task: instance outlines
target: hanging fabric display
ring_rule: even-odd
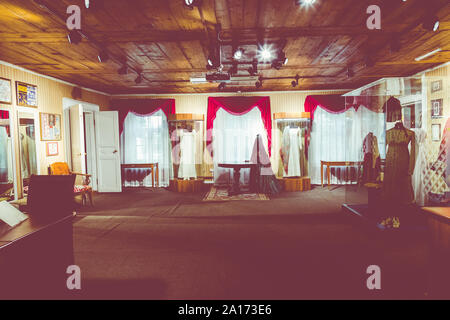
[[[263,193],[268,194],[278,194],[281,189],[279,184],[272,169],[270,159],[268,154],[264,146],[264,142],[261,135],[259,133],[255,140],[253,147],[251,158],[251,162],[258,165],[257,167],[252,169],[250,175],[250,189],[255,192]]]
[[[381,163],[380,154],[378,146],[378,140],[376,136],[370,131],[366,136],[363,141],[363,168],[362,181],[363,183],[376,182],[380,180],[381,167]]]
[[[427,154],[427,150],[426,145],[427,135],[425,130],[421,129],[416,129],[415,132],[416,145],[416,149],[417,157],[412,178],[413,186],[414,193],[415,203],[423,207],[428,201],[428,193],[432,190],[430,182],[430,167]]]
[[[9,171],[8,164],[9,166],[8,148],[9,150],[8,143],[8,137],[5,126],[0,126],[0,183],[4,183],[9,181]]]
[[[282,146],[280,152],[281,159],[283,163],[284,171],[284,177],[298,177],[302,176],[301,159],[301,154],[303,149],[303,145],[302,130],[299,128],[291,128],[290,126],[286,126],[283,131],[282,142]]]
[[[402,108],[400,100],[397,99],[393,97],[392,97],[387,100],[383,106],[383,112],[386,113],[386,122],[392,122],[401,121],[402,119]]]
[[[195,130],[189,132],[186,130],[182,130],[180,133],[180,164],[178,174],[178,178],[183,179],[197,178],[196,167],[195,165],[196,161],[196,140],[197,140],[196,136],[197,134]]]

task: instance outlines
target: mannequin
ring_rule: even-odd
[[[386,132],[386,143],[388,147],[386,158],[386,165],[383,184],[383,198],[388,206],[408,205],[412,203],[414,199],[411,177],[414,170],[415,160],[415,133],[405,127],[401,121],[396,123],[394,127]],[[411,151],[407,150],[409,144]]]
[[[196,145],[196,131],[190,127],[191,131],[187,130],[182,130],[180,137],[180,165],[178,175],[178,177],[187,180],[191,178],[197,178],[195,163]]]
[[[302,172],[300,164],[300,155],[302,147],[301,134],[301,130],[298,128],[288,126],[287,125],[283,131],[282,146],[280,152],[284,169],[283,177],[298,177],[302,176]]]
[[[381,163],[377,137],[371,132],[369,132],[363,141],[363,154],[364,158],[363,165],[363,178],[362,176],[363,183],[372,182],[377,182],[380,178],[381,167]]]
[[[2,126],[0,126],[0,183],[8,182],[9,175],[8,168],[9,163],[8,154],[8,136],[6,131],[6,127]]]

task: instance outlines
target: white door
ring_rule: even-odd
[[[100,112],[95,112],[95,123],[97,159],[98,192],[122,192],[120,155],[119,148],[119,136],[118,113],[117,111],[102,111]]]
[[[71,149],[71,157],[72,171],[78,173],[86,173],[86,161],[85,134],[83,112],[83,106],[81,104],[70,107],[70,127]],[[78,180],[77,183],[81,183]]]
[[[94,127],[95,129],[94,122],[94,112],[84,112],[84,119],[85,133],[86,155],[86,172],[91,175],[91,185],[94,191],[97,191],[97,170],[96,151],[95,132]]]

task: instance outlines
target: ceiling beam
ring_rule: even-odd
[[[257,42],[259,33],[266,40],[275,40],[283,38],[295,39],[303,37],[346,36],[368,35],[371,36],[389,37],[398,33],[393,30],[386,29],[370,31],[366,29],[351,27],[342,27],[336,26],[333,27],[282,28],[258,29],[243,29],[239,31],[239,44],[253,44]],[[190,41],[208,41],[208,35],[206,35],[205,30],[155,30],[128,31],[90,31],[90,36],[101,42],[111,42],[115,43],[130,42],[144,43],[149,42],[167,42]],[[48,32],[32,32],[22,33],[0,32],[0,41],[4,43],[35,43],[33,42],[48,43],[67,42],[67,30],[64,31],[56,30]],[[219,35],[222,44],[232,44],[233,40],[233,30],[222,30]],[[408,33],[408,36],[418,36],[422,35],[427,31],[413,31]],[[450,28],[446,29],[441,28],[439,32],[449,32]]]

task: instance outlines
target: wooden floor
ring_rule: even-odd
[[[164,190],[152,191],[143,190],[121,194],[97,195],[95,209],[86,208],[79,216],[74,225],[75,262],[82,268],[84,289],[72,298],[123,298],[166,299],[298,299],[321,298],[427,298],[428,264],[428,246],[426,234],[399,236],[369,232],[340,210],[346,195],[343,188],[329,189],[317,188],[309,193],[285,193],[269,201],[233,201],[208,204],[201,201],[203,194],[184,195],[168,193]],[[366,286],[367,267],[374,264],[380,265],[382,273],[382,291],[369,291]]]

